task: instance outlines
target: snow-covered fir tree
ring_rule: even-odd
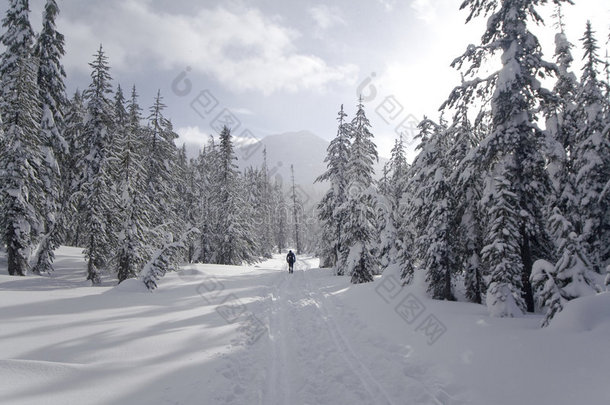
[[[158,91],[153,104],[149,109],[148,124],[146,128],[147,148],[145,155],[147,172],[146,177],[147,197],[151,204],[150,208],[154,226],[160,231],[165,230],[178,230],[174,211],[167,208],[174,205],[177,199],[174,180],[173,176],[177,157],[177,149],[173,141],[179,136],[173,131],[171,123],[164,115],[165,106],[160,91]]]
[[[112,148],[112,134],[114,129],[111,78],[109,71],[108,61],[101,46],[90,64],[92,71],[91,76],[92,82],[84,93],[86,103],[87,114],[83,129],[84,147],[87,153],[78,164],[77,168],[81,176],[79,192],[75,194],[79,201],[80,227],[85,245],[85,256],[87,260],[87,280],[91,281],[93,285],[99,284],[101,280],[101,273],[112,256],[115,239],[110,222],[118,197],[112,193],[112,174],[110,170],[110,155]]]
[[[35,255],[33,271],[37,273],[51,271],[54,257],[54,251],[61,242],[61,201],[68,197],[62,194],[61,176],[65,169],[65,161],[68,147],[63,135],[64,127],[63,113],[66,103],[65,87],[64,80],[66,75],[60,60],[64,54],[64,36],[56,30],[55,20],[59,11],[56,0],[47,0],[44,8],[43,21],[43,28],[38,38],[35,48],[35,56],[38,61],[38,69],[37,82],[39,88],[42,113],[40,129],[41,133],[43,159],[40,171],[42,180],[44,184],[44,193],[41,197],[41,209],[43,216],[44,229]]]
[[[555,60],[557,67],[557,80],[553,89],[554,97],[545,105],[547,139],[546,140],[546,157],[548,161],[547,168],[554,192],[553,200],[550,205],[558,208],[568,216],[574,218],[578,215],[577,210],[578,203],[576,199],[574,164],[574,148],[576,144],[576,136],[578,129],[576,98],[579,84],[575,74],[570,70],[573,59],[571,52],[573,46],[568,40],[564,31],[563,16],[561,6],[558,6],[554,15],[557,19],[557,26],[560,31],[555,36]]]
[[[184,201],[184,214],[186,223],[195,228],[199,223],[197,195],[197,185],[196,181],[197,177],[197,172],[196,159],[189,159],[187,163],[184,182],[184,193],[182,197]],[[196,237],[191,237],[186,242],[185,253],[186,257],[185,258],[188,263],[192,263],[196,261],[196,255],[198,240]],[[185,144],[183,144],[183,151],[186,159],[186,155]]]
[[[185,240],[189,238],[191,233],[196,233],[196,230],[192,229],[183,233],[179,240],[174,240],[173,234],[168,232],[163,236],[161,245],[153,254],[150,260],[146,262],[139,276],[142,281],[149,290],[155,290],[158,286],[157,281],[165,275],[169,271],[175,270],[176,258],[180,255],[180,251],[185,248]]]
[[[374,251],[378,243],[377,232],[375,198],[376,192],[373,182],[374,169],[373,165],[378,159],[376,147],[372,140],[373,136],[370,130],[371,126],[364,109],[361,97],[357,106],[357,112],[350,125],[350,137],[351,143],[349,157],[346,172],[348,181],[346,200],[337,210],[337,215],[343,218],[341,233],[341,250],[342,256],[339,264],[343,269],[342,273],[350,276],[352,283],[358,283],[369,282],[373,280],[373,274],[379,273],[379,263]]]
[[[580,218],[576,229],[580,234],[587,245],[588,252],[596,271],[600,272],[602,268],[610,258],[610,224],[608,214],[610,207],[610,193],[603,192],[610,176],[610,141],[608,135],[610,120],[608,115],[609,105],[605,93],[604,84],[600,78],[599,68],[602,63],[597,54],[598,48],[590,22],[587,22],[586,30],[582,39],[584,50],[584,63],[580,85],[576,99],[578,107],[577,114],[579,126],[576,136],[576,144],[574,154],[574,166],[577,207]]]
[[[41,112],[37,82],[38,61],[33,55],[34,34],[29,21],[29,5],[27,0],[11,0],[5,17],[2,21],[4,31],[0,40],[5,49],[0,59],[0,115],[2,119],[2,149],[0,153],[0,190],[2,238],[7,250],[8,270],[10,275],[25,275],[30,267],[29,261],[44,227],[41,209],[45,204],[39,200],[45,193],[44,176],[42,172],[45,158],[42,153],[43,140],[40,132]]]
[[[257,245],[253,225],[250,221],[251,215],[250,208],[243,195],[244,185],[243,180],[239,174],[235,162],[236,158],[229,128],[224,127],[220,134],[220,143],[218,149],[217,171],[214,175],[212,205],[217,212],[214,230],[214,247],[212,255],[212,261],[219,264],[226,264],[239,265],[245,262],[252,262],[256,260]]]
[[[428,142],[436,128],[437,124],[425,117],[418,125],[419,131],[416,137],[419,141],[416,147],[416,151],[420,151],[407,171],[403,179],[403,194],[398,202],[397,211],[397,216],[400,220],[398,228],[398,237],[401,242],[399,246],[397,261],[403,283],[408,284],[413,280],[415,265],[414,261],[421,256],[417,250],[417,240],[424,230],[425,222],[422,222],[423,218],[416,215],[416,212],[423,208],[423,201],[417,196],[423,189],[425,185],[423,181],[424,176],[423,165],[418,164],[418,161],[426,161],[425,155],[429,152],[424,152],[425,146]]]
[[[244,176],[246,200],[251,209],[253,215],[250,220],[258,231],[256,234],[258,250],[256,256],[267,258],[271,257],[273,248],[272,244],[271,219],[271,205],[269,189],[270,187],[267,182],[266,171],[266,163],[264,158],[263,166],[259,169],[250,167],[245,170]],[[266,235],[265,236],[265,232],[270,232]]]
[[[141,122],[141,110],[138,104],[138,96],[134,85],[127,109],[124,108],[119,86],[115,100],[115,123],[117,127],[114,143],[118,152],[117,161],[117,174],[120,175],[117,187],[119,195],[119,215],[118,244],[114,263],[119,283],[126,279],[136,277],[150,253],[150,241],[151,236],[149,228],[152,221],[150,217],[150,202],[147,197],[144,180],[146,175],[143,156],[144,149]]]
[[[287,231],[286,229],[288,222],[288,206],[285,199],[283,184],[280,178],[276,178],[272,190],[272,207],[273,229],[274,240],[279,254],[287,247],[288,243]]]
[[[519,304],[524,301],[528,311],[534,311],[534,301],[529,279],[533,262],[537,259],[548,257],[551,253],[550,242],[544,226],[544,210],[550,184],[545,168],[545,162],[540,152],[544,143],[544,137],[536,122],[539,105],[550,97],[550,93],[541,86],[539,77],[544,77],[554,71],[554,65],[544,61],[538,40],[528,28],[528,22],[540,23],[542,20],[536,10],[545,0],[507,0],[500,2],[489,0],[465,0],[460,7],[470,9],[468,20],[480,15],[490,15],[481,46],[470,46],[464,54],[452,63],[459,68],[468,63],[469,67],[465,70],[466,81],[452,92],[448,104],[453,107],[461,99],[473,99],[473,95],[490,97],[492,120],[490,131],[485,138],[477,147],[477,153],[485,168],[487,184],[495,183],[499,186],[485,188],[492,194],[483,197],[493,205],[488,207],[489,213],[486,230],[487,237],[485,250],[490,253],[498,246],[505,245],[518,249],[518,255],[510,256],[510,266],[499,260],[487,260],[493,284],[487,292],[488,302],[493,313],[508,316],[516,314],[518,305],[499,311],[494,310],[494,304],[507,299],[507,293],[514,294],[513,301]],[[484,79],[474,77],[482,64],[494,53],[501,53],[501,69]],[[519,268],[520,278],[511,273],[499,278],[505,281],[498,284],[493,275],[498,276],[507,269],[512,272]],[[499,223],[509,225],[512,233],[498,232],[494,228]],[[500,218],[507,215],[516,215],[516,218]],[[490,239],[494,235],[498,240]]]
[[[408,188],[413,190],[412,203],[407,212],[407,220],[414,228],[417,237],[413,242],[412,248],[418,261],[426,272],[426,280],[428,284],[428,291],[432,297],[438,299],[455,300],[453,289],[453,281],[456,265],[455,260],[457,255],[455,234],[457,228],[455,218],[455,201],[448,178],[451,170],[447,154],[450,145],[446,126],[442,124],[437,124],[428,119],[419,124],[423,134],[420,134],[421,143],[418,147],[421,151],[414,161],[411,168],[413,172]]]
[[[174,217],[174,229],[178,235],[185,229],[191,229],[196,228],[194,219],[191,215],[191,209],[190,200],[192,197],[189,180],[189,162],[187,156],[185,143],[177,149],[176,160],[172,174],[174,181],[174,192],[176,197],[172,205],[175,212]],[[196,236],[196,233],[191,233],[192,237],[185,242],[187,247],[191,244],[192,238]],[[188,252],[188,248],[182,251],[186,255]],[[184,261],[187,257],[186,256],[181,258]]]
[[[484,203],[488,210],[488,225],[484,241],[485,245],[481,252],[482,260],[490,275],[490,282],[487,290],[486,303],[491,315],[499,317],[510,317],[521,316],[526,309],[526,305],[522,295],[522,287],[523,263],[520,242],[518,237],[520,224],[518,195],[512,191],[512,181],[508,177],[513,171],[510,166],[515,164],[511,157],[507,155],[504,162],[495,166],[496,173],[494,177],[487,180]]]
[[[556,252],[559,260],[553,265],[544,260],[537,261],[531,276],[531,280],[535,291],[538,303],[546,309],[546,315],[541,326],[547,326],[556,314],[562,310],[566,301],[600,292],[601,288],[595,281],[596,276],[591,262],[584,247],[580,236],[575,233],[572,224],[564,217],[559,208],[555,208],[549,220],[550,231],[557,242]]]
[[[391,201],[387,194],[380,192],[375,195],[376,220],[375,221],[377,227],[378,241],[378,245],[374,248],[375,254],[379,260],[380,267],[378,271],[386,268],[396,259],[397,248],[400,244],[398,238],[398,232],[393,219],[393,213]],[[379,184],[379,188],[383,185]]]
[[[455,200],[455,219],[457,227],[454,238],[456,243],[456,261],[464,277],[465,295],[468,300],[475,303],[482,303],[486,288],[480,254],[482,247],[482,211],[480,206],[482,186],[480,176],[481,172],[478,161],[472,152],[479,141],[478,133],[485,128],[481,120],[481,114],[477,120],[477,126],[472,126],[468,116],[467,105],[463,104],[457,110],[452,124],[447,130],[447,135],[451,146],[448,152],[448,157],[451,161],[450,165],[454,168],[449,180]]]
[[[350,138],[349,124],[345,120],[347,116],[342,105],[337,117],[338,125],[337,134],[327,147],[327,155],[324,161],[327,166],[327,171],[317,178],[315,182],[329,181],[330,187],[317,206],[318,217],[322,224],[322,239],[320,243],[321,267],[332,267],[341,274],[343,270],[342,266],[338,266],[338,261],[342,254],[341,243],[341,224],[344,220],[339,215],[338,207],[346,201],[347,179],[347,168],[349,160]]]
[[[380,244],[378,248],[378,254],[382,268],[386,268],[390,265],[397,262],[399,252],[404,248],[402,239],[399,230],[402,226],[402,222],[400,205],[406,186],[407,172],[409,168],[406,158],[404,145],[403,134],[400,134],[396,140],[392,149],[390,158],[384,167],[384,174],[378,185],[377,218],[378,230],[380,237]]]
[[[193,260],[198,262],[207,263],[211,262],[213,252],[215,237],[215,228],[217,221],[218,212],[213,204],[214,178],[214,171],[218,166],[218,155],[217,146],[211,136],[208,144],[202,149],[194,163],[193,172],[193,190],[195,206],[193,208],[193,215],[195,219],[195,225],[200,232],[197,236],[196,244],[193,247]]]
[[[83,134],[86,111],[81,93],[77,90],[66,107],[64,121],[65,126],[64,133],[64,137],[68,146],[68,152],[65,157],[64,161],[62,177],[62,195],[65,196],[62,202],[62,231],[64,234],[62,239],[70,246],[82,246],[81,231],[81,223],[77,215],[79,203],[79,198],[72,198],[80,189],[82,179],[78,172],[78,166],[86,154],[85,145]]]
[[[273,236],[273,221],[272,217],[273,213],[272,204],[272,186],[270,182],[266,148],[263,149],[263,163],[261,169],[261,175],[258,184],[260,191],[260,200],[259,209],[261,213],[262,221],[260,233],[260,239],[259,243],[261,256],[267,258],[271,258],[272,252],[274,247]]]
[[[303,251],[301,242],[302,238],[302,228],[301,230],[303,219],[303,205],[299,195],[297,194],[296,190],[296,186],[294,174],[294,167],[295,166],[291,165],[291,187],[290,191],[291,211],[291,222],[293,230],[293,242],[297,254],[302,253]]]

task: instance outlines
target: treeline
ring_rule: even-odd
[[[148,287],[154,288],[156,280],[178,260],[225,264],[240,264],[271,256],[272,250],[284,248],[293,238],[296,199],[286,202],[281,181],[271,184],[266,166],[248,169],[243,175],[237,170],[230,129],[224,128],[217,143],[212,137],[196,159],[188,160],[184,149],[177,148],[174,141],[178,137],[165,113],[165,107],[160,91],[146,112],[141,109],[135,85],[126,98],[120,85],[114,90],[108,61],[101,46],[91,62],[91,81],[87,89],[68,100],[65,88],[66,75],[61,62],[64,51],[64,36],[56,30],[55,20],[59,11],[55,0],[48,0],[45,5],[42,30],[37,36],[29,23],[28,0],[11,0],[3,22],[4,33],[0,39],[6,49],[0,58],[0,114],[2,121],[0,128],[0,195],[2,238],[7,250],[9,275],[52,271],[53,251],[61,244],[83,247],[87,261],[87,280],[99,285],[103,271],[114,274],[120,282],[141,274]]]
[[[391,159],[378,186],[355,198],[349,185],[356,181],[355,171],[342,167],[356,167],[358,132],[354,122],[346,126],[340,113],[339,132],[329,148],[327,177],[333,185],[319,208],[324,227],[324,242],[330,248],[323,251],[323,263],[339,273],[348,272],[354,282],[367,281],[382,267],[399,266],[403,282],[411,283],[415,270],[425,271],[429,295],[436,299],[456,300],[460,289],[468,301],[486,304],[491,314],[498,316],[518,316],[526,311],[546,310],[544,325],[571,299],[601,291],[610,260],[610,105],[609,66],[601,61],[594,31],[588,22],[580,42],[585,55],[579,76],[572,69],[571,45],[564,32],[561,1],[557,1],[554,63],[543,59],[541,46],[527,26],[544,23],[536,10],[547,2],[540,0],[518,1],[465,0],[460,8],[469,10],[468,20],[484,15],[489,20],[480,45],[472,45],[451,64],[463,73],[462,82],[442,105],[440,122],[425,119],[419,124],[418,154],[410,166],[405,161],[401,139],[397,140]],[[483,77],[477,74],[500,54],[501,68]],[[356,234],[368,239],[368,244],[352,241],[355,217],[370,230],[356,229]],[[541,84],[542,79],[555,79],[551,91]],[[364,202],[366,196],[366,207],[355,205],[355,200]],[[373,154],[363,161],[368,166]],[[356,258],[361,267],[350,263]]]

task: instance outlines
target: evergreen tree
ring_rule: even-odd
[[[457,262],[464,276],[466,298],[470,301],[476,303],[482,303],[486,288],[480,254],[482,247],[481,195],[480,169],[477,159],[473,157],[472,152],[479,141],[477,134],[477,128],[472,126],[468,118],[467,106],[462,104],[457,110],[451,127],[447,130],[449,141],[452,145],[448,152],[448,156],[452,159],[451,165],[453,172],[449,181],[455,197],[455,219],[457,227],[455,235]],[[477,120],[480,131],[481,122]]]
[[[252,215],[249,206],[246,202],[242,192],[244,187],[235,163],[236,157],[234,152],[230,129],[225,126],[220,135],[220,141],[218,153],[218,166],[214,184],[215,192],[212,203],[218,211],[217,221],[215,229],[215,247],[213,255],[213,262],[220,264],[240,265],[244,262],[252,262],[256,260],[257,247],[253,229],[250,219]]]
[[[125,97],[122,89],[119,83],[114,95],[113,106],[113,123],[114,129],[112,138],[112,142],[110,146],[111,151],[109,160],[110,162],[109,166],[111,173],[113,187],[117,185],[123,176],[122,169],[120,162],[121,161],[120,156],[123,151],[121,148],[124,146],[122,141],[127,138],[128,126],[128,113],[125,105],[126,103]]]
[[[406,285],[412,281],[415,268],[414,261],[423,256],[423,252],[417,249],[423,244],[416,243],[419,238],[425,231],[425,217],[419,212],[425,207],[419,195],[425,188],[425,165],[418,163],[433,160],[425,158],[429,153],[434,151],[430,148],[425,148],[436,129],[437,124],[425,117],[417,126],[420,130],[415,139],[420,139],[416,148],[419,152],[415,158],[404,179],[404,191],[397,209],[399,218],[403,218],[398,229],[400,244],[397,262],[401,270],[401,279]]]
[[[64,234],[62,239],[70,246],[80,246],[83,242],[81,236],[81,227],[82,223],[78,220],[77,209],[80,205],[79,198],[72,197],[77,196],[82,184],[78,171],[79,162],[83,161],[86,154],[85,144],[83,134],[86,111],[81,93],[77,90],[68,104],[65,114],[65,127],[64,136],[68,146],[68,150],[64,160],[64,169],[62,177],[62,190],[61,195],[64,196],[61,211],[62,227]]]
[[[61,63],[61,58],[64,54],[64,36],[56,30],[55,19],[59,11],[55,0],[47,0],[44,10],[42,31],[39,36],[35,49],[35,56],[39,63],[37,80],[42,104],[41,134],[43,159],[41,170],[41,175],[44,185],[44,195],[40,196],[44,225],[44,230],[36,254],[33,259],[36,263],[32,271],[37,273],[51,271],[54,257],[54,250],[60,245],[61,239],[60,225],[61,203],[67,196],[62,194],[61,174],[65,168],[64,162],[68,147],[63,136],[64,127],[63,113],[66,103],[65,87],[64,82],[65,72]]]
[[[575,74],[571,70],[571,65],[573,61],[571,50],[573,46],[568,40],[564,31],[563,17],[560,5],[558,5],[555,15],[558,20],[557,25],[560,30],[555,36],[555,61],[557,69],[557,80],[553,89],[554,97],[550,99],[547,123],[547,130],[550,136],[564,148],[566,157],[560,156],[563,159],[572,154],[572,149],[575,144],[576,126],[577,126],[576,119],[574,115],[575,105],[575,98],[577,94],[579,84]],[[558,170],[563,173],[565,169],[560,167]],[[555,180],[554,176],[550,177]]]
[[[244,181],[246,185],[245,189],[247,202],[253,214],[250,220],[253,224],[259,230],[256,235],[258,250],[256,255],[261,257],[270,258],[272,250],[271,239],[270,213],[269,214],[270,204],[267,194],[266,196],[268,185],[265,184],[266,180],[266,164],[264,161],[262,169],[257,169],[250,167],[245,170]],[[269,235],[264,235],[267,229],[270,233]]]
[[[189,181],[189,164],[186,152],[185,144],[178,148],[176,160],[172,174],[173,178],[174,190],[175,199],[172,204],[174,213],[173,228],[176,234],[181,234],[182,230],[187,229],[191,229],[195,227],[195,222],[191,215],[191,210],[190,201],[192,197]],[[189,246],[191,240],[186,240],[186,246]],[[182,251],[186,254],[189,251],[186,249]],[[186,259],[186,256],[181,259]]]
[[[274,223],[273,222],[275,244],[279,254],[287,247],[287,240],[286,229],[288,221],[287,218],[287,213],[288,207],[286,203],[282,183],[280,179],[276,178],[273,188],[272,197],[272,204]]]
[[[176,258],[179,254],[180,250],[184,249],[185,243],[185,239],[188,238],[190,233],[197,232],[194,230],[188,230],[180,240],[174,241],[171,233],[165,233],[161,247],[156,250],[149,261],[144,266],[140,274],[140,278],[147,288],[152,291],[158,287],[157,281],[164,276],[167,272],[175,269],[175,262]]]
[[[610,195],[603,192],[610,175],[610,140],[604,134],[610,122],[607,114],[609,105],[604,95],[604,86],[599,77],[598,67],[601,62],[597,54],[598,47],[589,21],[582,39],[584,47],[584,62],[581,84],[576,100],[578,106],[577,117],[580,125],[577,134],[574,167],[578,209],[580,219],[576,231],[582,236],[596,271],[600,272],[604,262],[610,259],[610,248],[607,244],[610,240],[610,224],[607,213],[610,208]]]
[[[197,163],[196,159],[189,159],[186,167],[185,188],[185,192],[183,196],[184,201],[185,217],[186,222],[199,230],[199,219],[197,195],[197,185],[196,181],[197,177]],[[186,260],[188,263],[192,263],[196,261],[196,255],[198,239],[196,238],[192,237],[187,240],[186,251]],[[183,144],[184,155],[186,156],[185,144]]]
[[[302,253],[301,238],[301,230],[300,228],[302,220],[303,208],[302,203],[296,193],[296,189],[294,175],[294,167],[295,166],[291,165],[291,190],[292,212],[292,220],[294,227],[294,241],[296,249],[296,254]]]
[[[374,247],[375,254],[379,260],[380,268],[378,269],[380,272],[391,264],[395,259],[397,251],[397,246],[399,246],[398,236],[398,232],[395,225],[393,217],[392,203],[387,194],[380,192],[375,195],[376,199],[374,205],[376,209],[376,223],[378,238],[378,246]],[[382,187],[383,183],[379,183],[378,187]]]
[[[562,295],[559,283],[556,279],[556,273],[553,265],[545,260],[541,259],[534,262],[531,278],[532,287],[534,288],[536,298],[538,303],[541,307],[546,308],[546,314],[544,319],[541,324],[542,328],[548,326],[555,315],[562,310],[566,302]]]
[[[10,275],[25,275],[29,268],[29,261],[44,225],[41,221],[41,203],[38,199],[44,192],[45,185],[41,174],[44,161],[40,131],[41,110],[39,102],[39,91],[36,78],[38,67],[37,59],[32,55],[34,36],[29,20],[28,0],[11,0],[5,17],[2,22],[5,31],[0,40],[5,49],[0,59],[0,115],[3,119],[2,126],[3,137],[0,155],[0,200],[2,204],[2,213],[1,222],[3,233],[3,241],[7,248],[8,270]]]
[[[482,106],[473,125],[469,118],[469,96],[464,96],[456,104],[452,123],[445,132],[446,139],[445,167],[450,173],[448,180],[449,187],[452,189],[451,198],[454,202],[453,225],[453,245],[456,263],[464,276],[465,292],[466,298],[471,302],[482,303],[486,288],[480,254],[482,243],[483,211],[480,204],[481,200],[482,185],[481,176],[485,169],[476,153],[477,147],[488,132],[487,121],[490,113],[486,105]],[[441,108],[444,112],[448,111],[446,101]],[[462,75],[462,87],[466,83]]]
[[[84,95],[87,105],[87,114],[83,129],[84,147],[88,152],[78,164],[78,170],[81,176],[79,193],[75,196],[79,197],[79,209],[82,233],[85,244],[85,256],[87,260],[87,279],[94,285],[101,283],[101,273],[112,255],[114,237],[108,220],[116,205],[116,196],[112,194],[111,190],[110,156],[112,144],[113,118],[113,107],[111,97],[111,78],[107,59],[101,46],[94,57],[94,61],[89,64],[92,69],[91,77],[92,81]]]
[[[422,143],[418,146],[421,150],[412,165],[413,175],[409,186],[413,191],[413,204],[409,207],[407,220],[413,224],[415,232],[418,236],[414,242],[413,247],[416,257],[427,274],[428,290],[432,297],[438,299],[455,300],[453,292],[453,279],[456,265],[455,261],[457,254],[455,235],[457,230],[455,219],[455,199],[452,193],[448,177],[451,169],[448,158],[448,153],[450,142],[446,127],[435,123],[430,120],[425,120],[419,125],[424,134],[420,135]]]
[[[576,197],[574,165],[576,138],[578,127],[576,97],[579,85],[575,75],[570,69],[573,58],[571,52],[572,44],[568,41],[564,32],[563,17],[561,7],[557,6],[555,15],[560,32],[555,35],[555,57],[557,68],[557,80],[553,90],[554,96],[545,107],[547,116],[546,125],[547,131],[546,152],[548,163],[547,169],[555,193],[550,206],[556,207],[571,217],[576,218],[578,202]]]
[[[400,134],[396,140],[391,152],[391,156],[389,162],[388,162],[391,175],[390,180],[390,185],[389,190],[392,196],[392,202],[395,207],[399,204],[399,202],[403,195],[405,186],[404,182],[409,168],[406,158],[403,134]]]
[[[537,259],[548,257],[551,253],[550,241],[543,225],[546,197],[549,193],[550,185],[543,158],[540,153],[545,139],[536,122],[539,105],[550,97],[550,93],[542,87],[538,79],[550,74],[555,70],[554,65],[544,61],[538,40],[528,29],[528,20],[539,24],[542,20],[535,9],[546,0],[507,0],[500,2],[492,0],[465,0],[460,7],[470,9],[468,20],[481,14],[489,15],[487,27],[482,39],[482,46],[470,46],[466,53],[453,62],[453,66],[461,67],[466,63],[471,63],[465,73],[470,79],[490,55],[501,51],[502,69],[484,79],[474,78],[466,81],[452,92],[447,104],[452,107],[462,100],[468,104],[476,97],[490,98],[492,118],[490,132],[480,144],[476,151],[486,171],[487,183],[493,182],[500,172],[498,166],[509,171],[499,180],[500,188],[488,187],[488,191],[505,197],[496,199],[487,199],[502,205],[489,207],[490,213],[487,225],[487,251],[491,252],[497,246],[506,244],[519,249],[519,255],[507,257],[511,264],[507,267],[504,262],[496,260],[486,261],[495,267],[488,268],[494,280],[500,272],[509,271],[499,278],[509,285],[495,283],[487,292],[492,311],[494,303],[507,299],[508,292],[518,295],[513,300],[519,304],[524,298],[528,312],[534,310],[534,301],[529,279],[533,262]],[[513,233],[507,236],[493,230],[496,223],[509,223],[516,221],[510,227]],[[495,313],[512,316],[517,312],[512,308]],[[517,269],[521,271],[520,283],[512,272]],[[497,216],[517,214],[516,219]],[[494,234],[499,240],[488,239]]]
[[[122,94],[119,86],[115,100],[115,124],[117,128],[115,134],[115,144],[118,152],[117,173],[120,177],[118,182],[120,223],[118,238],[118,247],[115,259],[115,266],[119,283],[126,279],[135,277],[150,254],[150,247],[149,240],[151,236],[149,228],[152,221],[149,212],[150,202],[147,198],[144,179],[146,175],[143,161],[142,129],[140,125],[141,117],[135,86],[133,88],[131,98],[126,110],[124,106]]]
[[[219,154],[214,140],[211,136],[209,142],[201,151],[195,163],[193,185],[196,204],[195,210],[195,223],[198,230],[200,231],[197,245],[194,249],[194,256],[196,262],[209,263],[213,261],[214,245],[217,238],[215,233],[221,212],[217,209],[215,195],[216,173],[219,166]]]
[[[153,104],[149,109],[148,124],[146,131],[147,143],[148,147],[146,152],[147,166],[147,175],[146,180],[147,196],[151,203],[151,212],[154,227],[170,229],[178,232],[177,221],[173,210],[168,212],[167,207],[173,207],[177,199],[173,176],[177,159],[177,151],[174,141],[178,136],[173,130],[171,123],[164,115],[165,106],[159,90]]]
[[[330,143],[327,149],[327,155],[324,161],[327,165],[327,171],[317,178],[315,182],[330,181],[330,188],[317,206],[318,218],[322,222],[321,261],[321,267],[334,267],[336,272],[341,273],[342,269],[338,262],[343,253],[341,247],[341,225],[344,219],[339,216],[338,208],[346,201],[347,179],[347,168],[349,160],[350,139],[349,134],[349,124],[344,121],[347,116],[343,110],[342,104],[337,118],[338,124],[337,135]]]
[[[487,233],[485,237],[485,246],[481,253],[483,262],[490,274],[490,281],[487,292],[486,304],[491,315],[501,317],[513,317],[522,315],[526,308],[521,292],[523,267],[522,253],[519,239],[514,236],[519,234],[519,212],[518,197],[513,191],[511,180],[502,173],[514,173],[509,166],[513,164],[507,156],[505,164],[496,166],[497,174],[487,187],[493,189],[486,193],[487,197],[486,204],[489,210],[489,223]]]
[[[342,256],[340,264],[344,268],[343,272],[351,277],[352,283],[358,283],[369,282],[373,280],[373,274],[379,273],[379,265],[378,260],[374,253],[374,249],[378,242],[376,235],[376,214],[375,199],[376,191],[373,186],[373,177],[374,173],[373,164],[378,158],[376,147],[372,140],[373,135],[370,131],[370,123],[365,113],[363,103],[360,97],[355,116],[350,125],[350,132],[351,144],[347,172],[348,183],[347,190],[347,199],[338,209],[337,215],[346,219],[342,224],[341,234]]]
[[[406,186],[406,178],[409,167],[405,156],[403,136],[402,134],[396,139],[392,149],[390,159],[384,166],[384,176],[380,182],[379,189],[377,217],[378,229],[380,237],[380,245],[378,249],[378,254],[382,267],[385,268],[398,261],[399,252],[403,247],[404,242],[399,231],[402,225],[400,213],[400,205]]]
[[[538,301],[547,311],[542,326],[547,326],[555,315],[563,309],[565,302],[583,296],[592,295],[602,290],[596,283],[592,264],[583,245],[580,237],[575,233],[572,224],[563,215],[559,209],[555,208],[549,220],[549,226],[554,238],[558,241],[556,251],[559,259],[554,266],[545,261],[538,261],[531,277]]]
[[[261,169],[262,174],[259,181],[260,195],[260,204],[259,208],[263,222],[261,223],[262,227],[259,244],[261,251],[261,256],[267,258],[271,258],[274,245],[273,240],[273,233],[272,226],[273,222],[272,217],[272,193],[267,162],[267,157],[266,148],[263,149],[263,163]]]

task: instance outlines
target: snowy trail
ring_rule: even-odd
[[[609,373],[606,349],[610,323],[601,316],[593,332],[589,324],[575,329],[573,319],[583,320],[578,306],[564,322],[564,330],[538,330],[539,317],[507,320],[489,319],[483,307],[473,304],[436,301],[426,298],[423,283],[405,287],[388,299],[380,297],[378,289],[387,275],[371,284],[351,285],[347,277],[336,277],[327,269],[318,269],[317,259],[299,256],[294,274],[288,274],[284,254],[252,266],[186,265],[177,272],[168,273],[159,283],[159,289],[150,294],[138,280],[129,280],[116,287],[109,278],[104,287],[91,288],[83,281],[85,264],[80,249],[63,247],[58,251],[57,270],[52,276],[11,277],[0,273],[0,404],[21,405],[83,403],[94,405],[126,404],[231,405],[373,405],[508,405],[531,402],[531,398],[548,398],[544,404],[610,404],[610,393],[604,378]],[[425,333],[418,327],[428,313],[435,316],[447,326],[447,333],[431,346]],[[417,296],[426,307],[418,321],[409,323],[397,312],[398,304]],[[582,304],[607,307],[608,292]],[[575,371],[583,375],[572,384],[556,385],[557,377],[569,382]]]
[[[396,401],[390,400],[391,396],[377,378],[373,376],[371,369],[358,355],[344,332],[332,314],[336,311],[331,309],[334,305],[325,295],[319,292],[317,288],[311,286],[307,274],[305,278],[306,287],[310,295],[319,303],[318,307],[321,314],[325,320],[335,342],[336,346],[342,353],[350,367],[359,377],[369,393],[376,399],[375,403],[382,404],[390,404],[401,403],[400,398]],[[410,375],[405,373],[404,376],[408,379],[404,383],[405,387],[411,386],[418,393],[410,399],[412,403],[443,405],[450,405],[456,402],[453,398],[447,397],[441,399],[433,392],[440,387],[433,388],[428,385],[428,383],[422,375]],[[379,349],[371,346],[371,350]]]
[[[280,273],[272,295],[269,325],[269,336],[272,350],[267,389],[262,404],[318,404],[322,403],[345,404],[393,404],[381,386],[359,360],[331,318],[320,295],[313,290],[307,276],[307,270],[311,267],[307,261],[300,260],[296,266],[294,274]]]
[[[393,405],[384,389],[358,357],[345,337],[343,333],[328,312],[326,299],[322,295],[313,290],[308,280],[308,277],[304,271],[305,288],[308,294],[315,303],[319,314],[322,318],[332,338],[336,348],[348,365],[350,370],[356,374],[373,401],[378,404],[388,404]]]
[[[272,308],[269,323],[269,337],[272,348],[270,371],[269,375],[267,379],[268,384],[264,399],[262,404],[275,404],[288,403],[291,396],[290,387],[288,384],[286,371],[288,360],[285,335],[286,331],[286,307],[283,302],[281,285],[285,283],[287,274],[283,274],[284,279],[275,287],[271,297]]]
[[[202,265],[190,265],[165,277],[155,294],[147,293],[136,279],[116,287],[89,288],[81,285],[82,267],[76,249],[69,249],[59,257],[67,263],[54,276],[53,284],[46,278],[7,279],[0,287],[8,303],[12,295],[24,304],[0,309],[0,316],[9,326],[0,336],[9,342],[0,349],[0,375],[7,384],[0,383],[0,403],[28,405],[38,403],[44,397],[49,404],[77,403],[106,404],[121,403],[139,404],[156,403],[234,405],[258,404],[265,405],[363,404],[396,405],[404,403],[434,405],[451,403],[438,401],[417,367],[400,357],[402,348],[389,343],[376,331],[366,327],[366,319],[334,299],[331,292],[342,290],[346,281],[317,268],[317,258],[299,257],[293,274],[288,274],[283,254],[254,267]],[[264,330],[254,342],[247,340],[253,330],[249,322],[250,314],[261,321]],[[221,316],[220,309],[234,304],[247,312],[233,320],[231,311]],[[27,381],[44,388],[33,391]],[[108,391],[107,386],[118,387]]]

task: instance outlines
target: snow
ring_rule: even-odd
[[[82,403],[91,404],[447,404],[528,404],[535,398],[537,404],[610,404],[608,338],[610,331],[610,292],[570,301],[549,328],[539,329],[541,315],[527,315],[521,318],[492,318],[484,306],[427,299],[423,272],[416,272],[412,285],[402,286],[396,268],[370,283],[351,285],[348,277],[334,277],[331,270],[318,268],[317,258],[298,256],[294,274],[288,275],[284,254],[254,266],[189,265],[165,275],[154,292],[147,292],[139,280],[127,280],[115,287],[110,279],[103,280],[102,287],[87,287],[85,265],[79,249],[62,247],[57,252],[56,271],[49,276],[7,277],[5,257],[0,256],[0,403],[13,405]]]
[[[505,283],[500,283],[492,282],[488,288],[486,299],[487,306],[490,316],[495,317],[518,317],[522,315],[522,311],[517,304],[517,303],[509,285]]]
[[[553,329],[562,330],[568,330],[574,332],[580,332],[598,330],[606,334],[606,336],[610,336],[610,292],[604,292],[592,296],[588,296],[572,300],[565,304],[564,309],[555,316],[549,327]],[[607,356],[608,361],[610,357]]]

